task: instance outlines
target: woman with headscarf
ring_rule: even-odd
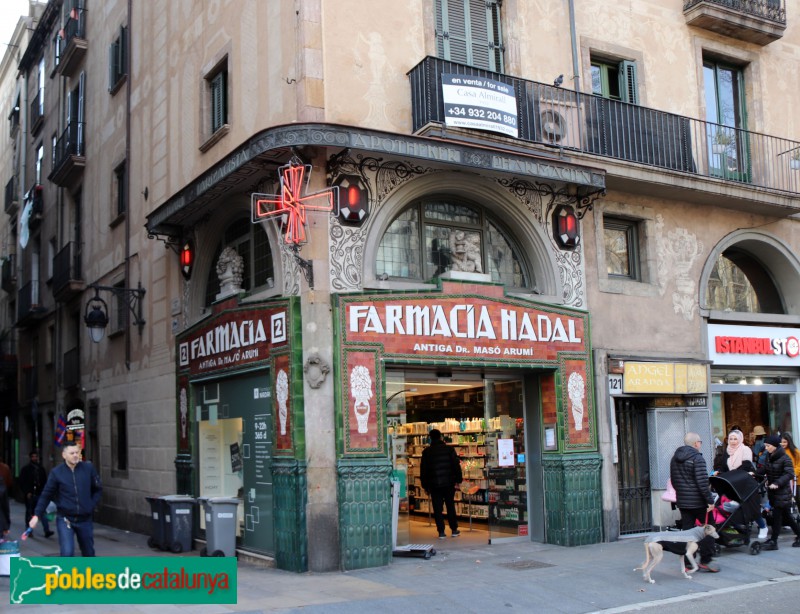
[[[721,453],[717,455],[714,461],[714,475],[718,475],[736,469],[740,469],[748,472],[754,474],[756,469],[753,463],[753,453],[751,449],[745,445],[742,431],[735,429],[730,431],[728,438],[728,443],[727,447],[723,447]],[[767,539],[768,531],[766,520],[759,514],[756,518],[756,522],[759,528],[758,539]]]

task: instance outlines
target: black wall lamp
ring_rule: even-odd
[[[84,322],[89,330],[90,336],[93,342],[98,343],[104,338],[107,325],[109,321],[107,304],[99,295],[100,290],[111,292],[120,301],[124,301],[133,315],[133,323],[137,325],[141,335],[145,323],[142,312],[142,300],[146,291],[139,282],[137,288],[132,289],[113,286],[103,286],[91,283],[88,287],[95,290],[95,295],[87,303],[85,310]]]

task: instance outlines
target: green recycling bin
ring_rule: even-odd
[[[163,548],[177,554],[186,551],[193,550],[193,525],[192,514],[196,501],[193,497],[185,495],[168,495],[161,498],[164,505],[164,544]]]
[[[238,506],[241,501],[237,498],[221,497],[199,498],[202,506],[205,520],[206,538],[207,542],[205,547],[200,551],[201,556],[212,556],[217,557],[228,556],[232,557],[236,555],[236,524],[238,520]]]

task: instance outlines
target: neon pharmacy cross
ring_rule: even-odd
[[[264,219],[275,218],[285,227],[285,244],[301,245],[306,242],[306,210],[335,211],[338,216],[338,186],[325,189],[314,194],[300,195],[308,185],[312,166],[308,164],[304,165],[292,160],[289,164],[279,168],[281,192],[277,195],[262,194],[252,193],[252,222],[256,223]]]

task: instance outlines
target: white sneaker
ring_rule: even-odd
[[[764,540],[767,538],[768,534],[768,528],[764,527],[766,528],[759,529],[758,538],[760,540]]]

